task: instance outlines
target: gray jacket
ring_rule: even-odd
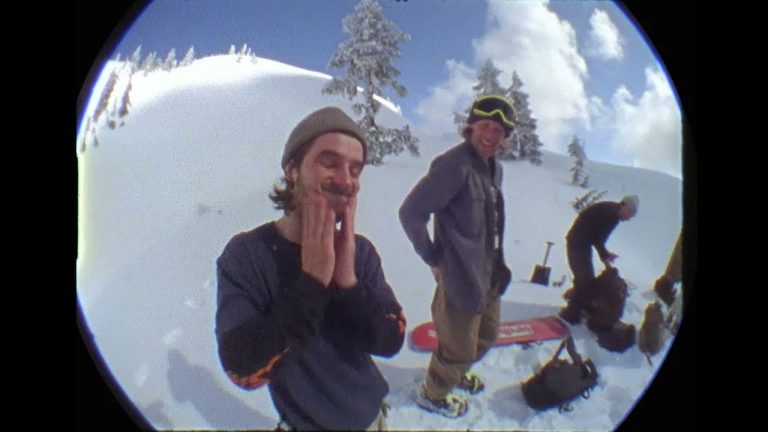
[[[502,166],[492,157],[488,165],[481,159],[470,143],[465,141],[435,158],[428,172],[409,193],[399,211],[401,224],[419,256],[431,267],[439,266],[448,299],[451,303],[471,313],[479,313],[493,296],[503,294],[511,278],[511,273],[504,263],[502,243],[504,222],[504,204],[501,192]],[[427,228],[430,216],[435,213],[434,228],[434,242],[430,239]]]

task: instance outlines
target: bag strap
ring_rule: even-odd
[[[575,363],[581,365],[583,364],[583,360],[579,354],[576,350],[574,341],[572,336],[570,334],[567,339],[564,341],[567,349],[568,353],[574,362]]]
[[[576,350],[574,341],[572,335],[570,335],[562,341],[558,349],[554,355],[553,360],[558,358],[565,347],[569,355],[574,362],[575,363],[580,365],[583,364],[583,360]]]
[[[560,356],[560,354],[565,346],[567,341],[567,339],[565,340],[563,340],[559,346],[559,347],[556,352],[550,360],[550,362],[556,359]]]
[[[552,361],[558,358],[564,348],[566,349],[573,362],[574,365],[578,365],[581,369],[584,378],[597,375],[593,364],[589,360],[585,362],[576,350],[574,341],[572,335],[569,335],[560,345],[552,360]],[[587,394],[586,396],[582,395],[586,398],[590,396]]]

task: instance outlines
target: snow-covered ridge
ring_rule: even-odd
[[[294,77],[309,77],[327,81],[332,79],[331,75],[302,68],[276,61],[251,55],[231,54],[221,54],[196,59],[189,65],[173,67],[169,70],[160,69],[151,71],[133,70],[129,61],[110,60],[105,64],[102,72],[90,90],[91,95],[85,113],[93,113],[101,102],[105,104],[105,108],[113,113],[119,110],[122,100],[128,96],[132,107],[141,107],[151,103],[154,99],[189,88],[233,85],[251,80],[266,79],[271,76]],[[91,142],[93,133],[99,126],[94,119],[84,115],[78,129],[77,141],[82,152],[84,136],[87,143]],[[373,98],[397,115],[403,114],[401,108],[387,98],[376,95]],[[105,94],[112,72],[116,73],[116,81],[112,90]],[[107,123],[103,116],[101,124]]]

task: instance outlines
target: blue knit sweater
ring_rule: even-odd
[[[377,415],[389,387],[370,356],[371,354],[390,357],[401,349],[404,337],[405,323],[401,308],[384,277],[379,256],[370,241],[359,235],[355,236],[358,286],[343,290],[333,286],[325,287],[301,270],[300,245],[292,243],[279,234],[274,223],[267,223],[251,231],[239,234],[232,238],[217,261],[218,291],[217,295],[216,330],[219,357],[223,367],[234,383],[249,390],[268,384],[273,403],[283,419],[294,428],[314,430],[329,429],[359,430],[367,428]]]

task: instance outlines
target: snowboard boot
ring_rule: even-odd
[[[673,302],[675,298],[677,290],[674,287],[674,282],[668,276],[662,276],[658,279],[657,279],[654,285],[654,290],[658,296],[658,297],[662,299],[667,306],[670,306]]]
[[[577,325],[581,324],[582,318],[582,307],[578,305],[574,302],[569,302],[565,307],[561,308],[558,315],[561,318],[568,323],[572,325]]]
[[[572,325],[577,325],[581,324],[583,316],[583,312],[586,304],[584,296],[582,293],[574,288],[570,288],[565,292],[563,296],[567,301],[566,306],[560,309],[559,314],[560,318]]]
[[[445,417],[452,418],[457,418],[465,415],[468,409],[468,404],[466,400],[450,393],[447,394],[444,398],[437,400],[430,399],[425,394],[423,389],[420,389],[417,394],[416,399],[417,404],[423,409],[430,412],[436,413]]]
[[[476,374],[471,372],[467,372],[461,377],[461,381],[458,383],[457,388],[468,392],[469,394],[474,395],[479,393],[484,390],[485,386],[481,378]]]

